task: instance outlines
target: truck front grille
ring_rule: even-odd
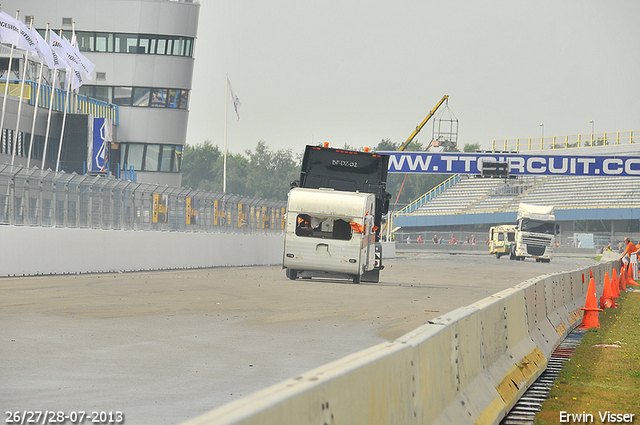
[[[546,247],[551,247],[551,237],[544,235],[528,235],[522,237],[522,242],[527,245],[527,250],[528,254],[535,256],[539,256],[544,255]]]

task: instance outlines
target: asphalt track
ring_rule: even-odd
[[[408,254],[387,262],[379,284],[364,283],[356,285],[339,280],[288,280],[280,267],[250,267],[114,274],[76,275],[0,279],[0,405],[6,424],[7,411],[124,412],[126,424],[177,424],[233,400],[385,340],[394,339],[451,310],[462,307],[538,275],[575,269],[593,263],[590,259],[554,258],[550,264],[511,261],[486,255]]]

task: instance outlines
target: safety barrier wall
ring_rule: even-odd
[[[276,265],[282,263],[283,235],[255,234],[251,235],[220,233],[207,233],[113,230],[16,226],[0,226],[0,276],[11,276],[157,270],[197,268],[225,266]]]
[[[590,272],[594,275],[598,291],[602,292],[604,273],[613,271],[615,260],[582,269],[534,278],[468,306],[443,315],[394,341],[377,345],[273,386],[188,421],[184,425],[239,424],[453,424],[498,424],[519,398],[543,371],[552,352],[567,334],[580,323]]]

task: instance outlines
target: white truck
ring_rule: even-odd
[[[555,235],[559,234],[559,226],[555,220],[554,206],[543,206],[521,203],[520,202],[517,217],[517,221],[515,229],[515,241],[511,244],[510,253],[510,259],[515,260],[523,260],[527,257],[535,258],[537,262],[550,262],[553,255],[555,243]]]
[[[388,155],[317,146],[307,146],[302,163],[300,179],[293,182],[288,196],[283,259],[283,266],[289,279],[317,277],[340,277],[352,279],[354,283],[379,281],[379,274],[382,269],[382,247],[379,238],[382,216],[388,212],[390,195],[386,191],[386,180],[388,169]]]

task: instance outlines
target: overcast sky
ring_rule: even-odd
[[[295,152],[302,152],[306,144],[328,141],[333,146],[375,146],[382,138],[403,143],[444,94],[450,95],[448,105],[459,121],[458,144],[479,143],[488,150],[493,139],[547,136],[591,133],[593,119],[595,132],[640,130],[640,0],[438,1],[386,1],[314,0],[294,1],[200,0],[201,4],[187,142],[193,146],[206,140],[223,147],[225,116],[225,73],[241,102],[239,122],[230,106],[228,118],[228,144],[230,152],[243,153],[263,139],[273,150],[290,148]],[[416,139],[427,144],[433,135],[430,121]]]

